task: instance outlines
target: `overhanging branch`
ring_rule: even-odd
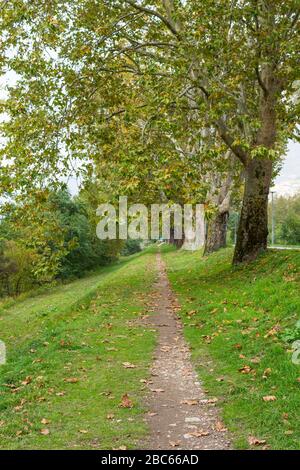
[[[148,15],[153,16],[161,20],[174,35],[179,39],[180,35],[175,26],[165,17],[160,13],[157,11],[143,6],[136,3],[132,0],[124,0],[125,2],[134,8]]]

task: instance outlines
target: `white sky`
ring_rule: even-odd
[[[279,196],[280,195],[292,195],[300,191],[300,143],[290,142],[288,151],[287,156],[284,161],[283,167],[280,173],[276,179],[273,190],[277,192]]]

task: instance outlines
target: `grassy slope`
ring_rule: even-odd
[[[236,448],[248,448],[248,435],[267,440],[272,449],[300,449],[300,384],[297,380],[300,375],[300,366],[292,363],[288,345],[281,336],[287,327],[293,328],[300,315],[300,252],[271,252],[247,267],[232,268],[230,262],[232,254],[231,250],[225,250],[206,259],[201,258],[201,254],[195,254],[188,252],[167,252],[165,254],[170,279],[182,305],[181,315],[185,326],[185,335],[192,348],[194,361],[207,390],[222,402],[223,416],[228,427],[234,434]],[[244,374],[238,370],[247,365],[253,369],[250,374]],[[263,397],[270,395],[276,396],[276,401],[264,402]],[[263,378],[265,369],[272,369],[266,373],[268,378]]]
[[[146,377],[155,341],[154,333],[143,328],[135,321],[145,309],[145,304],[155,276],[155,260],[151,254],[131,257],[130,262],[124,262],[119,265],[104,269],[102,273],[55,289],[50,293],[26,300],[0,312],[0,338],[6,342],[8,351],[8,364],[0,368],[0,448],[9,449],[105,448],[132,447],[145,431],[142,415],[141,398],[143,394],[141,380]],[[132,409],[120,408],[121,396],[127,392],[134,405]],[[124,369],[122,362],[130,362],[136,365],[136,369]],[[64,380],[72,378],[78,379],[78,383],[69,383]],[[41,435],[41,429],[49,429],[50,435]]]

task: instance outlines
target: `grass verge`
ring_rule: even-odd
[[[201,253],[177,252],[166,249],[164,254],[170,280],[182,306],[181,313],[186,337],[191,346],[194,362],[205,387],[210,394],[218,398],[223,411],[223,417],[227,426],[233,434],[235,447],[244,449],[249,447],[249,436],[266,442],[266,446],[275,449],[300,449],[300,422],[299,418],[300,400],[300,365],[295,365],[292,361],[292,342],[300,338],[300,330],[295,326],[300,317],[300,253],[291,251],[271,251],[252,264],[235,268],[231,267],[232,249],[224,250],[207,258],[201,258]]]
[[[99,274],[56,288],[51,292],[17,303],[12,307],[1,311],[0,322],[0,339],[6,342],[8,354],[8,363],[0,368],[0,448],[5,449],[109,449],[122,447],[133,448],[146,431],[142,418],[143,379],[147,376],[155,341],[154,333],[143,327],[137,321],[146,308],[147,298],[156,274],[154,256],[147,254],[134,256],[128,261],[105,269]]]

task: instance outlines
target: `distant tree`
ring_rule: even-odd
[[[281,229],[281,240],[282,240],[288,244],[295,245],[300,245],[300,215],[290,211],[282,224]]]
[[[300,228],[299,224],[300,216],[300,193],[293,196],[283,196],[275,197],[273,205],[275,226],[275,242],[282,244],[300,244]],[[272,219],[272,204],[269,202],[269,224],[271,227]]]

